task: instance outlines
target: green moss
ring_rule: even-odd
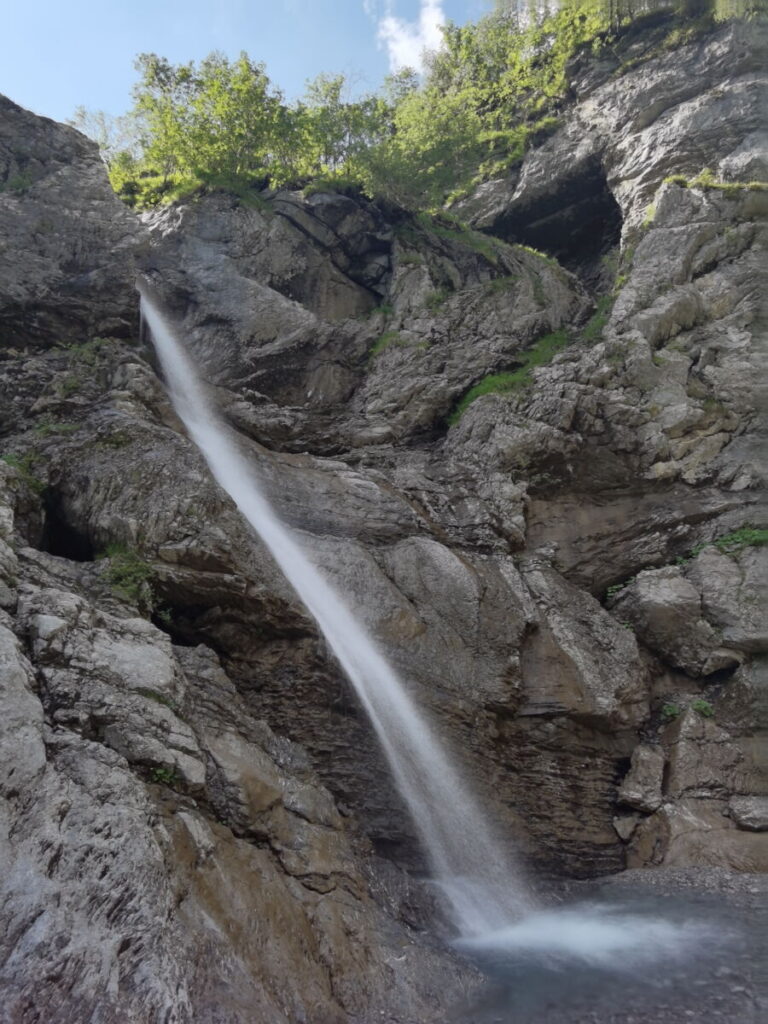
[[[523,364],[516,369],[488,375],[470,389],[464,394],[448,417],[448,425],[455,425],[469,406],[478,398],[488,393],[505,393],[519,390],[527,386],[532,381],[532,370],[536,367],[549,363],[554,356],[568,344],[568,337],[565,329],[541,337],[527,352],[519,354]]]
[[[677,704],[673,703],[665,703],[661,709],[661,715],[663,720],[667,721],[671,721],[678,717],[682,711],[681,707]]]
[[[55,388],[57,395],[61,398],[68,398],[78,391],[82,383],[81,377],[75,373],[68,373],[56,379]]]
[[[528,245],[517,243],[515,248],[533,255],[551,266],[559,268],[560,265],[556,259],[548,254]]]
[[[97,445],[102,448],[113,449],[117,449],[125,447],[132,444],[136,437],[127,430],[119,429],[111,432],[100,435],[97,440]]]

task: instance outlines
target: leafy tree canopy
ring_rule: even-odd
[[[522,158],[527,146],[554,129],[568,94],[568,63],[579,53],[615,47],[627,33],[654,22],[670,26],[662,45],[674,46],[719,20],[762,14],[767,0],[497,0],[494,11],[473,24],[444,26],[444,46],[430,55],[422,80],[410,68],[388,78],[378,93],[353,98],[345,76],[322,74],[308,84],[303,99],[289,105],[269,79],[264,66],[243,53],[233,61],[216,51],[200,62],[174,65],[154,53],[138,56],[133,110],[118,120],[79,108],[72,122],[100,142],[114,188],[128,202],[149,205],[200,187],[225,186],[245,196],[251,188],[320,182],[325,187],[356,188],[415,209],[437,208],[448,198],[506,170]]]

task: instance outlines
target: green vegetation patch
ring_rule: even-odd
[[[610,315],[616,296],[611,294],[600,297],[597,301],[595,311],[585,325],[581,332],[581,337],[584,342],[589,343],[594,343],[602,337],[603,331],[609,319]]]
[[[691,709],[701,716],[706,718],[710,718],[714,717],[714,709],[711,703],[703,699],[696,699],[690,705]]]
[[[709,542],[703,542],[697,545],[685,556],[681,556],[676,559],[676,564],[681,566],[688,563],[707,547],[714,547],[721,552],[727,554],[733,554],[747,547],[760,547],[768,544],[768,528],[757,528],[750,525],[746,525],[738,529]]]
[[[694,188],[719,191],[732,196],[740,195],[747,191],[768,191],[768,183],[760,181],[742,182],[725,182],[717,179],[713,171],[709,168],[705,168],[694,178],[687,178],[680,174],[669,176],[663,180],[665,184],[674,184],[684,188]]]
[[[47,417],[45,417],[38,422],[35,428],[35,432],[38,436],[43,438],[51,436],[64,436],[72,434],[76,432],[80,429],[78,424],[67,422],[60,422],[54,421]]]
[[[445,212],[433,214],[423,212],[416,215],[416,221],[424,231],[429,232],[447,241],[463,246],[483,257],[494,266],[498,265],[499,259],[499,252],[506,244],[501,240],[489,235],[471,228],[459,219]]]
[[[492,393],[506,393],[519,390],[527,386],[532,381],[532,370],[536,367],[548,364],[555,355],[568,344],[568,335],[564,329],[541,337],[527,352],[519,354],[524,363],[515,370],[496,373],[487,376],[471,388],[464,394],[448,417],[448,423],[452,426],[458,423],[466,409],[479,397]]]
[[[677,718],[682,713],[682,709],[677,703],[665,703],[661,709],[661,716],[664,721],[671,721]]]
[[[451,293],[449,289],[442,287],[428,294],[425,300],[425,305],[428,310],[435,312],[444,305]]]
[[[519,282],[519,275],[508,275],[495,278],[484,285],[485,292],[490,295],[502,293],[510,290]]]
[[[153,782],[166,785],[173,788],[179,781],[175,768],[160,767],[158,766],[151,769],[151,777]]]
[[[121,544],[111,544],[100,557],[109,559],[110,563],[106,573],[106,577],[117,595],[150,613],[156,603],[152,582],[154,575],[152,567],[138,552]]]
[[[373,360],[383,351],[387,348],[393,345],[404,347],[408,345],[408,340],[396,330],[390,330],[381,335],[374,343],[368,354],[369,361]]]
[[[28,487],[39,495],[45,490],[46,483],[38,477],[34,471],[34,467],[41,461],[41,456],[32,452],[23,454],[9,453],[0,457],[3,462],[17,470]]]
[[[4,183],[0,184],[0,193],[5,192],[14,193],[18,195],[26,193],[31,187],[33,183],[31,176],[24,172],[22,172],[8,178]]]

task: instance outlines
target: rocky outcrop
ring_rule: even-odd
[[[0,323],[5,347],[47,347],[73,343],[93,335],[129,337],[137,331],[136,308],[132,293],[134,258],[143,236],[134,216],[111,191],[97,145],[73,129],[26,111],[0,96]]]
[[[9,1021],[70,1020],[99,1010],[104,1020],[174,1020],[441,1021],[475,976],[423,932],[436,908],[416,880],[423,859],[365,719],[316,627],[184,434],[155,372],[151,347],[134,330],[133,259],[178,327],[277,510],[343,592],[433,720],[506,836],[526,852],[534,874],[590,876],[632,867],[709,865],[765,870],[765,629],[759,610],[765,550],[753,528],[764,524],[763,404],[765,192],[662,185],[647,225],[639,214],[669,171],[685,172],[696,118],[717,110],[727,57],[732,65],[729,129],[699,139],[701,158],[724,173],[754,148],[755,59],[736,26],[608,78],[606,68],[580,68],[571,123],[527,158],[507,216],[542,217],[543,168],[549,166],[558,210],[568,189],[560,155],[577,130],[587,150],[571,164],[599,168],[600,209],[611,211],[577,275],[543,254],[442,218],[414,217],[353,196],[268,191],[251,204],[217,191],[136,219],[110,196],[94,150],[76,133],[6,106],[7,177],[0,215],[28,240],[0,295],[7,331],[0,353],[0,660],[7,731],[0,746],[1,845],[8,870],[3,955]],[[613,254],[618,274],[589,320],[595,253],[616,243],[624,216],[624,247]],[[74,218],[103,226],[72,264],[60,189]],[[26,231],[49,209],[56,243],[38,252]],[[679,85],[700,62],[700,103]],[[657,154],[633,171],[633,146]],[[40,150],[20,152],[19,124]],[[584,224],[575,214],[571,267]]]
[[[765,71],[768,48],[768,27],[763,20],[732,22],[681,47],[667,47],[668,23],[633,40],[631,32],[617,47],[602,52],[598,60],[580,57],[569,70],[570,88],[574,99],[551,138],[532,152],[508,178],[488,182],[456,207],[463,217],[499,236],[532,243],[576,264],[600,255],[623,235],[625,246],[635,243],[662,181],[673,174],[693,179],[706,167],[719,179],[744,182],[768,180],[768,138],[765,114],[768,86]]]
[[[328,791],[320,785],[303,752],[252,717],[210,648],[173,647],[167,635],[117,601],[110,613],[88,601],[94,569],[25,548],[4,557],[18,577],[14,618],[4,612],[0,627],[4,737],[1,751],[4,938],[0,948],[3,1020],[69,1021],[97,1010],[103,1020],[214,1020],[335,1021],[365,1019],[371,1013],[390,1021],[433,1020],[432,985],[446,986],[457,1000],[472,975],[416,941],[413,933],[390,917],[382,895],[376,903],[358,850]],[[2,492],[6,531],[11,524],[7,482]]]

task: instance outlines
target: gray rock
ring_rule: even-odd
[[[700,675],[712,652],[718,644],[719,637],[703,616],[700,593],[675,566],[641,572],[636,579],[620,592],[613,606],[616,616],[628,620],[639,637],[650,647],[671,664],[684,670],[694,676]]]
[[[657,748],[640,745],[633,751],[630,770],[618,790],[618,802],[649,813],[658,809],[662,802],[662,785],[665,761],[664,752]]]
[[[757,832],[768,831],[768,797],[748,796],[750,797],[732,797],[729,803],[729,813],[739,828]]]
[[[136,328],[136,306],[132,287],[134,254],[141,245],[142,234],[136,219],[116,197],[107,182],[97,146],[74,129],[34,115],[0,96],[0,216],[0,317],[4,346],[50,346],[64,342],[82,343],[97,335],[128,337]]]

